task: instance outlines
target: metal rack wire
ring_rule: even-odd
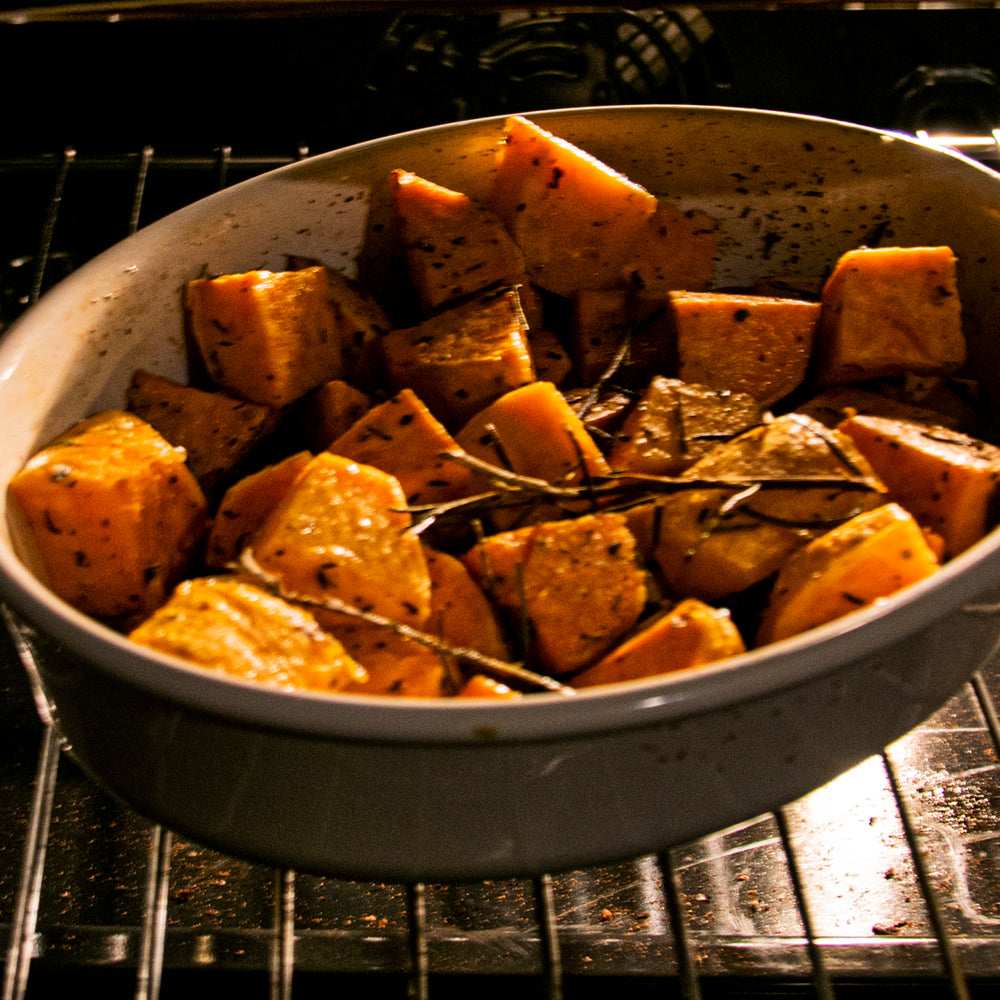
[[[51,989],[100,982],[106,994],[147,998],[201,995],[224,984],[280,1000],[343,988],[369,994],[424,998],[517,989],[551,998],[587,997],[625,984],[635,996],[834,996],[876,989],[912,997],[985,995],[1000,984],[1000,747],[1000,665],[983,671],[923,726],[853,772],[796,803],[691,844],[597,869],[456,886],[368,884],[265,867],[225,856],[147,822],[91,784],[63,746],[31,667],[36,657],[64,655],[8,615],[0,657],[5,752],[0,755],[0,806],[8,820],[0,844],[0,928],[7,938],[2,1000],[48,995]],[[147,147],[126,158],[88,161],[74,152],[1,166],[0,172],[44,175],[46,192],[33,253],[6,267],[8,319],[80,260],[63,250],[71,198],[90,199],[93,185],[121,210],[121,236],[207,189],[308,154],[300,148],[286,157],[240,158],[227,148],[201,158],[161,158]]]

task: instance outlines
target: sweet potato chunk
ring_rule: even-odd
[[[716,269],[716,257],[719,249],[718,222],[701,210],[684,211],[672,202],[661,200],[654,214],[649,217],[645,229],[639,234],[634,249],[622,266],[622,276],[626,284],[663,297],[670,291],[704,291],[710,288]]]
[[[848,252],[839,259],[823,288],[821,323],[816,345],[815,378],[819,385],[847,384],[911,372],[922,374],[952,374],[965,360],[966,346],[961,324],[961,304],[956,282],[956,260],[949,247],[931,247],[862,248]]]
[[[994,526],[1000,474],[1000,448],[947,428],[882,417],[853,415],[838,426],[871,464],[888,489],[888,498],[896,501],[908,510],[922,526],[941,536],[949,559],[980,539]]]
[[[913,516],[894,502],[861,514],[815,539],[790,556],[779,572],[758,630],[757,644],[773,642],[832,621],[893,594],[904,587],[927,577],[939,570],[938,558]]]
[[[531,280],[542,288],[567,298],[580,288],[598,288],[617,282],[624,262],[657,206],[656,196],[566,140],[557,137],[522,117],[512,117],[506,122],[504,142],[499,151],[489,203],[522,249]]]
[[[466,698],[480,698],[506,700],[517,699],[523,697],[523,693],[491,677],[481,674],[471,676],[455,697]]]
[[[467,467],[442,455],[460,451],[453,438],[412,390],[405,389],[370,411],[330,445],[329,451],[392,474],[398,479],[410,505],[437,503],[473,493],[473,475]]]
[[[627,517],[640,543],[640,552],[656,561],[675,596],[694,596],[709,601],[745,590],[775,573],[790,554],[841,521],[884,502],[884,487],[848,436],[799,414],[790,414],[765,423],[716,448],[682,473],[681,479],[721,478],[750,486],[750,492],[700,486],[674,493],[634,509]],[[823,477],[829,485],[752,488],[760,479],[780,480],[801,477]]]
[[[535,376],[527,339],[527,325],[516,290],[508,289],[498,293],[492,292],[444,311],[411,328],[396,330],[383,337],[382,346],[391,382],[396,389],[411,388],[447,428],[460,426],[476,412],[509,390],[533,381]]]
[[[694,385],[679,380],[656,376],[625,419],[608,456],[609,466],[615,471],[628,471],[657,475],[676,475],[713,449],[719,442],[743,432],[762,421],[763,409],[754,398],[746,394]]]
[[[550,383],[536,382],[506,394],[478,414],[456,434],[455,440],[465,452],[492,465],[560,485],[577,484],[589,477],[608,473],[607,461],[580,419],[557,388]],[[484,479],[480,488],[487,491],[493,485]]]
[[[820,304],[804,300],[722,293],[696,293],[678,292],[670,296],[671,315],[675,330],[679,377],[686,381],[749,394],[766,407],[786,396],[801,384],[806,375],[820,314]]]
[[[744,652],[745,646],[741,635],[726,609],[718,609],[689,597],[655,619],[598,662],[573,678],[572,685],[580,688],[659,675],[698,666]]]
[[[340,274],[321,266],[281,272],[258,271],[195,279],[185,286],[184,300],[193,336],[210,377],[217,385],[240,398],[266,406],[283,407],[325,381],[350,377],[364,366],[359,363],[369,357],[375,337],[390,326],[388,320],[374,301]]]
[[[182,582],[164,605],[129,634],[136,643],[208,668],[249,680],[287,688],[329,691],[341,690],[365,677],[363,668],[346,653],[340,642],[323,630],[308,611],[288,603],[255,584],[233,576],[211,576]]]
[[[364,667],[365,674],[347,685],[344,690],[350,693],[421,698],[436,698],[450,694],[451,673],[445,658],[428,647],[379,625],[327,613],[322,613],[323,625],[340,642],[351,657]]]
[[[222,497],[209,531],[205,549],[205,560],[207,565],[214,568],[225,568],[236,561],[250,536],[285,495],[311,460],[311,453],[302,451],[240,479],[229,488]]]
[[[330,614],[323,616],[324,625],[341,641],[352,657],[365,667],[367,676],[351,685],[350,690],[360,693],[401,695],[412,697],[435,697],[456,693],[463,686],[466,668],[452,657],[379,625]],[[471,649],[500,660],[507,660],[508,652],[493,608],[462,562],[450,555],[425,549],[431,584],[431,610],[423,631],[452,648]]]
[[[621,288],[580,290],[573,296],[569,339],[571,355],[581,382],[586,385],[593,385],[615,364],[616,381],[643,384],[654,374],[661,373],[675,364],[675,346],[674,333],[669,317],[669,299],[635,292]]]
[[[429,315],[448,303],[497,285],[517,286],[528,323],[532,328],[541,324],[541,306],[536,291],[531,288],[523,254],[500,219],[488,208],[460,192],[446,188],[411,172],[396,169],[390,176],[392,202],[408,272],[425,315]]]
[[[237,474],[243,462],[278,427],[279,413],[273,408],[236,399],[223,392],[210,392],[181,384],[171,379],[140,370],[135,373],[127,395],[127,408],[154,426],[170,444],[185,448],[189,467],[205,493],[211,498],[226,480]]]
[[[527,341],[536,379],[560,385],[565,383],[573,371],[573,361],[556,332],[543,326],[528,327]]]
[[[85,613],[110,621],[147,615],[163,602],[174,585],[191,566],[206,525],[206,503],[202,490],[186,465],[184,451],[168,443],[153,427],[131,412],[111,411],[90,417],[68,429],[29,460],[9,483],[8,494],[14,544],[33,571],[59,596]]]
[[[431,613],[426,629],[452,647],[471,649],[498,660],[508,660],[510,654],[501,626],[494,609],[480,586],[460,559],[443,552],[424,549],[431,581]]]
[[[325,382],[300,400],[283,421],[283,431],[289,438],[301,442],[301,446],[313,452],[326,450],[332,441],[344,433],[371,408],[372,401],[369,395],[347,382],[336,379]]]
[[[835,427],[851,414],[889,417],[934,425],[952,426],[947,415],[880,393],[854,386],[835,386],[822,391],[804,403],[796,407],[797,411],[813,417],[828,426]]]
[[[264,571],[278,581],[284,594],[321,600],[331,599],[417,627],[426,622],[430,609],[430,580],[420,540],[408,531],[410,516],[401,511],[407,501],[398,480],[385,472],[324,451],[313,458],[247,542],[255,561]]]
[[[518,621],[525,615],[531,631],[533,654],[544,669],[560,675],[591,664],[636,623],[646,600],[645,576],[636,564],[635,542],[620,514],[586,515],[574,520],[548,522],[486,537],[464,556],[464,561],[485,591]]]

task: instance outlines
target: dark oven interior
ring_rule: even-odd
[[[65,752],[33,687],[32,658],[60,654],[10,619],[0,651],[3,754],[0,758],[0,924],[7,939],[4,1000],[99,988],[108,996],[201,996],[238,988],[248,995],[465,995],[470,991],[581,998],[621,988],[642,996],[988,996],[1000,985],[1000,775],[997,765],[1000,668],[986,668],[926,723],[880,755],[799,802],[660,855],[595,869],[455,886],[374,884],[275,870],[220,854],[146,821],[93,785]],[[949,138],[989,165],[1000,165],[999,13],[989,8],[742,7],[478,13],[304,4],[157,6],[124,3],[117,7],[0,9],[0,59],[6,94],[0,143],[0,332],[50,284],[128,232],[212,190],[293,159],[385,133],[465,117],[563,105],[642,102],[736,105],[813,114]]]

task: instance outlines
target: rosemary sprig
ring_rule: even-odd
[[[415,518],[409,530],[419,533],[439,519],[457,515],[473,516],[492,510],[536,503],[543,500],[567,507],[588,500],[592,509],[599,499],[619,499],[651,497],[689,490],[723,490],[738,493],[748,490],[796,490],[806,488],[834,488],[847,491],[871,492],[879,490],[878,484],[859,470],[852,475],[796,475],[755,476],[742,478],[703,476],[699,477],[665,476],[626,472],[588,478],[583,484],[564,485],[525,475],[491,464],[464,452],[443,452],[440,457],[450,459],[481,474],[493,484],[494,490],[440,503],[407,507],[403,509]]]
[[[470,648],[451,646],[434,636],[382,615],[361,609],[332,597],[321,598],[291,592],[284,588],[278,578],[264,570],[256,560],[250,548],[244,548],[232,570],[247,574],[269,592],[292,604],[339,613],[383,628],[432,650],[443,656],[453,657],[457,661],[469,663],[496,678],[566,695],[575,694],[574,690],[551,677],[528,669],[521,664],[497,659]]]

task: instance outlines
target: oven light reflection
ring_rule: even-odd
[[[816,935],[822,937],[869,937],[873,934],[902,936],[925,935],[928,929],[904,831],[881,757],[872,757],[789,808],[790,836],[804,884]]]

